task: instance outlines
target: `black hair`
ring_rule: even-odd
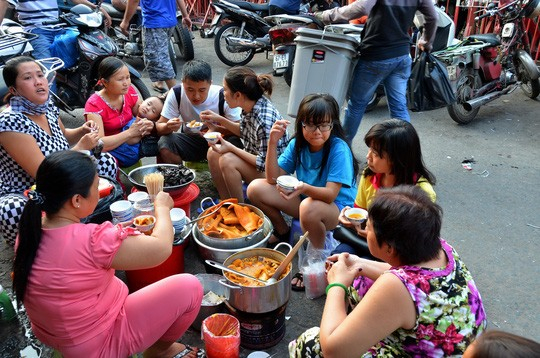
[[[322,173],[322,170],[326,165],[330,153],[332,137],[336,137],[344,140],[350,149],[353,160],[354,180],[356,181],[359,169],[359,165],[357,160],[353,153],[349,143],[346,139],[345,132],[339,119],[339,106],[334,97],[329,94],[309,94],[303,98],[299,105],[295,126],[295,135],[296,140],[294,149],[296,157],[296,161],[302,165],[300,158],[301,150],[309,145],[303,134],[302,125],[303,123],[316,125],[330,121],[332,125],[330,138],[325,143],[323,149],[323,156],[319,170],[319,177]]]
[[[516,358],[535,358],[540,357],[540,343],[527,338],[510,333],[497,330],[488,330],[480,335],[473,343],[471,358],[505,358],[509,357]]]
[[[416,185],[415,178],[416,175],[424,177],[428,182],[434,185],[436,181],[435,177],[426,167],[423,160],[419,136],[411,123],[402,120],[394,119],[388,119],[371,127],[364,137],[364,141],[366,145],[376,151],[381,157],[385,157],[391,164],[392,168],[392,173],[395,177],[396,185],[405,184]],[[364,176],[369,176],[374,175],[372,170],[367,167],[364,171]]]
[[[119,70],[127,65],[123,61],[118,58],[110,56],[102,60],[98,67],[98,79],[100,80],[102,79],[107,80]]]
[[[238,92],[242,93],[251,100],[256,101],[264,95],[271,96],[273,89],[273,83],[272,76],[268,74],[257,75],[251,68],[244,66],[237,66],[228,70],[225,75],[224,79],[228,87],[233,93]]]
[[[19,56],[10,59],[7,61],[3,69],[3,78],[6,85],[8,89],[11,87],[15,87],[16,83],[17,76],[19,75],[19,68],[18,68],[20,64],[28,62],[32,62],[37,63],[34,58],[27,56]],[[14,96],[9,90],[3,98],[4,103],[9,103],[10,99]]]
[[[35,191],[44,199],[42,203],[29,199],[25,206],[19,224],[19,240],[13,267],[13,287],[18,304],[23,303],[31,270],[41,241],[42,215],[43,210],[47,216],[57,214],[67,201],[77,194],[88,198],[96,173],[96,166],[88,155],[75,151],[67,150],[53,153],[46,157],[38,168],[36,176],[36,186]]]
[[[416,186],[408,185],[401,185],[386,189],[380,189],[377,193],[368,210],[369,219],[374,231],[379,248],[384,242],[394,248],[402,265],[413,265],[436,258],[441,249],[440,234],[442,223],[442,208],[431,200],[424,190]]]
[[[187,62],[183,65],[182,72],[182,81],[187,79],[196,82],[203,82],[201,81],[212,82],[212,71],[211,67],[207,62],[200,60],[192,60]]]

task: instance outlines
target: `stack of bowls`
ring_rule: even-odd
[[[136,202],[140,200],[149,199],[149,195],[147,192],[141,191],[135,191],[128,195],[128,199],[134,206],[135,202]]]
[[[113,223],[118,223],[131,221],[134,216],[133,207],[130,201],[126,200],[121,200],[115,202],[110,205],[110,210],[113,221]]]
[[[279,176],[276,180],[277,184],[284,192],[288,194],[293,192],[299,183],[298,179],[296,177],[289,175],[282,175],[284,176]]]
[[[186,214],[184,210],[180,208],[174,208],[170,210],[170,216],[174,230],[175,230],[175,235],[179,235],[183,230],[187,222]]]

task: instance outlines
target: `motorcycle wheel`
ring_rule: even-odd
[[[149,96],[150,98],[150,93],[148,89],[142,80],[142,79],[135,77],[131,76],[131,82],[133,86],[137,89],[139,95],[143,100],[148,98]]]
[[[480,108],[476,108],[469,111],[464,108],[463,103],[467,101],[473,97],[474,90],[480,88],[482,84],[480,78],[474,75],[473,69],[467,68],[460,73],[456,88],[456,102],[446,108],[451,118],[456,122],[460,124],[468,124],[475,118],[478,113]]]
[[[382,96],[377,93],[377,91],[375,91],[372,97],[368,103],[365,110],[366,113],[373,110],[378,104]]]
[[[176,45],[177,53],[186,61],[192,60],[194,57],[194,49],[191,34],[188,28],[181,26],[181,24],[177,24],[173,31],[173,36],[171,39],[174,43]]]
[[[540,93],[540,79],[533,80],[530,76],[522,62],[517,58],[517,66],[516,70],[517,78],[522,81],[521,88],[525,95],[531,99],[535,99]]]
[[[214,49],[219,59],[225,64],[229,66],[240,66],[245,65],[251,61],[255,53],[255,49],[249,49],[245,51],[238,51],[228,45],[227,46],[226,38],[232,36],[250,39],[255,38],[248,31],[244,29],[243,33],[240,33],[240,26],[235,23],[231,23],[223,26],[218,32],[214,40]]]

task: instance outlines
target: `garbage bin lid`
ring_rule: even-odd
[[[306,28],[300,28],[296,31],[297,37],[301,36],[305,38],[311,38],[319,40],[333,41],[341,43],[349,43],[355,46],[359,44],[356,41],[355,37],[345,34],[341,34],[322,30]]]

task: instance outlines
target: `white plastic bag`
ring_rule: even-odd
[[[303,282],[305,287],[306,297],[310,299],[314,299],[323,295],[327,285],[327,281],[325,269],[325,262],[328,255],[327,250],[314,248],[312,244],[308,243],[307,249],[301,262],[301,271],[303,275]]]

